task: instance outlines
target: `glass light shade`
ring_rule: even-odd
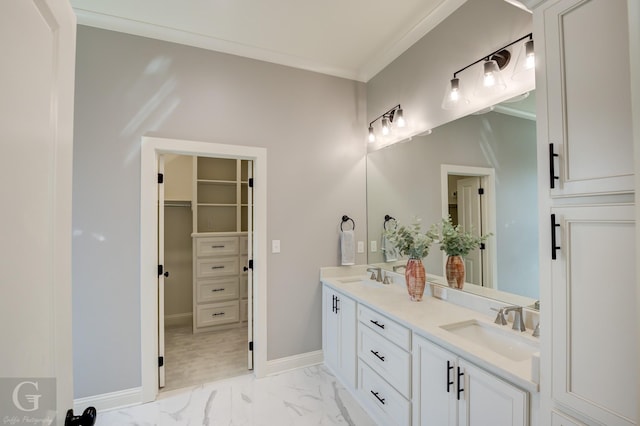
[[[400,108],[396,110],[395,115],[396,126],[399,128],[402,128],[406,126],[406,122],[403,116],[403,110]]]
[[[465,95],[464,91],[459,78],[453,78],[450,82],[446,87],[442,102],[441,107],[446,110],[451,110],[456,108],[461,105],[469,103],[469,99]]]
[[[534,44],[533,40],[528,40],[524,45],[520,52],[512,77],[513,80],[520,81],[524,80],[528,78],[534,78],[535,61],[535,57]]]
[[[373,125],[370,125],[368,131],[368,139],[370,143],[375,142],[375,135],[374,130],[372,126]]]
[[[506,84],[503,79],[502,74],[495,60],[489,60],[483,63],[483,71],[477,84],[475,94],[481,96],[490,95],[501,91],[506,88]]]
[[[383,118],[382,121],[382,134],[386,136],[387,135],[388,135],[390,130],[389,127],[389,121],[387,118]]]

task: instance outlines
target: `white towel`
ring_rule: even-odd
[[[392,262],[398,260],[398,253],[397,249],[385,235],[382,236],[381,246],[384,256],[385,262]]]
[[[340,236],[341,258],[341,263],[343,266],[350,265],[355,265],[355,234],[353,230],[348,230],[344,231],[341,231]]]

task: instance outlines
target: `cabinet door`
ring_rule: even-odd
[[[557,259],[552,261],[552,391],[553,399],[606,425],[635,425],[637,397],[638,358],[637,347],[637,324],[635,294],[635,270],[636,266],[634,209],[633,205],[600,205],[592,206],[554,208],[555,220],[560,226],[555,230],[559,248]]]
[[[456,405],[457,400],[456,383],[456,357],[452,354],[437,346],[423,338],[414,335],[413,358],[413,424],[423,426],[431,425],[446,426],[452,426],[457,425],[457,416]]]
[[[339,337],[338,358],[340,375],[346,385],[350,386],[352,390],[355,389],[356,383],[357,342],[356,341],[356,305],[355,301],[339,293],[336,293],[339,327]]]
[[[338,367],[338,357],[339,325],[338,316],[335,311],[336,301],[336,293],[325,285],[323,288],[323,351],[325,364],[335,373],[337,373]]]
[[[631,115],[627,2],[606,0],[561,0],[544,10],[544,49],[546,90],[538,95],[546,98],[547,102],[539,102],[547,108],[545,116],[548,121],[548,139],[558,157],[550,157],[559,180],[554,180],[556,188],[551,190],[551,196],[608,193],[632,192],[634,188],[633,175],[634,169]],[[615,52],[613,61],[603,59],[597,52]],[[542,136],[547,131],[542,124],[539,128]]]
[[[458,379],[463,381],[464,397],[458,404],[459,420],[459,425],[495,425],[528,426],[528,393],[506,382],[463,360],[458,360],[459,365],[465,376]]]

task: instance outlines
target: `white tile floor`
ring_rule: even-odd
[[[346,425],[361,426],[376,425],[369,416],[324,366],[319,365],[295,370],[258,380],[251,374],[223,380],[195,387],[163,393],[155,402],[123,409],[98,413],[96,426],[155,425],[204,425],[267,426]]]

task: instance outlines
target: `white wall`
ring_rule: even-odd
[[[268,239],[281,239],[282,253],[268,255],[268,360],[314,351],[321,348],[321,303],[318,267],[338,264],[338,229],[341,216],[346,213],[356,221],[357,240],[366,240],[365,170],[366,134],[364,85],[352,81],[194,48],[91,28],[78,27],[73,206],[73,253],[74,377],[76,398],[116,391],[140,386],[140,140],[142,135],[266,147],[268,160]],[[359,263],[367,262],[364,254],[357,257]]]

